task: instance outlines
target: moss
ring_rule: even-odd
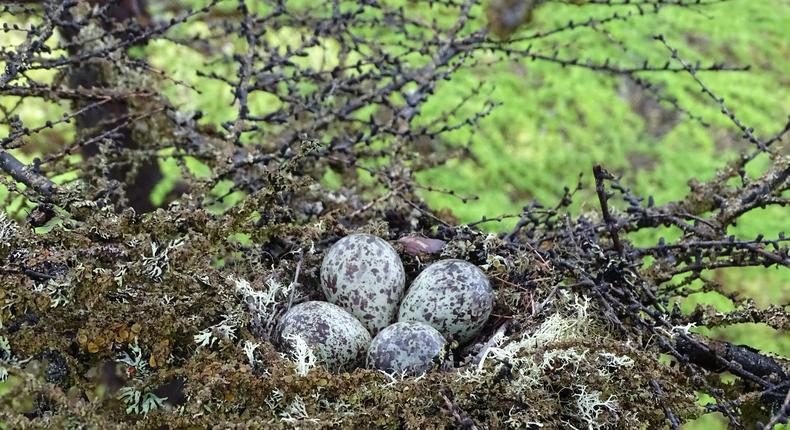
[[[443,255],[475,259],[479,255],[499,255],[503,263],[488,267],[499,297],[496,314],[510,315],[513,328],[498,344],[503,353],[477,370],[474,363],[451,371],[434,371],[422,377],[393,378],[365,368],[338,375],[314,367],[305,378],[295,374],[292,362],[280,356],[256,327],[244,300],[227,277],[240,276],[252,280],[251,288],[259,288],[267,275],[286,283],[295,270],[296,256],[283,258],[268,268],[251,258],[240,258],[217,269],[210,264],[212,257],[236,248],[249,257],[266,248],[267,233],[257,233],[251,245],[239,247],[223,239],[231,230],[251,231],[254,227],[243,221],[221,223],[202,212],[160,210],[143,219],[121,216],[111,223],[92,216],[71,231],[58,226],[46,237],[23,233],[14,245],[27,250],[48,242],[49,256],[58,256],[69,269],[61,275],[75,290],[69,303],[53,308],[48,291],[31,294],[31,282],[20,276],[3,280],[3,288],[14,298],[6,324],[23,322],[26,312],[35,312],[37,324],[24,324],[8,337],[15,354],[32,357],[52,349],[67,357],[69,382],[62,386],[47,382],[24,368],[10,368],[11,373],[24,379],[0,400],[7,404],[22,393],[42,393],[53,424],[76,419],[141,427],[199,428],[233,422],[268,428],[298,425],[305,428],[335,426],[351,428],[362,422],[380,428],[453,428],[457,423],[447,408],[447,398],[474,420],[505,428],[520,420],[551,426],[581,425],[575,400],[595,390],[598,399],[611,398],[617,412],[599,406],[596,420],[621,427],[653,426],[664,420],[646,387],[650,379],[658,380],[668,393],[682,393],[685,376],[650,359],[641,348],[618,343],[590,302],[579,302],[564,296],[551,299],[549,309],[532,317],[525,302],[510,298],[524,295],[510,279],[526,276],[537,280],[530,295],[533,302],[542,302],[551,292],[554,279],[549,267],[525,263],[535,254],[513,254],[505,242],[477,234],[448,244]],[[150,410],[146,417],[126,412],[126,404],[117,397],[119,388],[149,389],[166,399],[163,407]],[[314,231],[315,219],[302,226],[276,225],[277,237],[286,234],[293,243],[316,243],[327,233],[341,228],[330,218],[321,218],[322,230]],[[319,296],[317,268],[325,248],[304,256],[298,295]],[[171,238],[182,238],[184,244],[171,250],[159,276],[152,279],[149,270],[154,242],[161,247]],[[217,342],[201,348],[192,339],[197,332],[221,323],[231,326],[229,333],[214,330]],[[84,238],[95,230],[94,221],[102,226],[102,236],[113,243],[86,247]],[[118,360],[134,345],[139,348],[139,369]],[[13,425],[32,425],[45,410],[36,410],[32,416],[9,416]],[[247,220],[250,204],[224,214],[232,219]],[[620,357],[639,372],[623,371],[605,357]],[[261,343],[249,356],[243,348],[244,340]],[[667,401],[679,405],[690,403],[688,398],[677,395]],[[381,232],[385,226],[375,222],[360,230]],[[459,362],[474,357],[471,352],[454,351]],[[159,392],[174,381],[184,381],[175,391]],[[691,416],[697,410],[677,408],[675,412]],[[38,304],[37,296],[49,299]]]
[[[146,428],[201,428],[231,424],[264,428],[358,427],[359,423],[381,428],[454,428],[458,418],[448,410],[448,400],[472,420],[503,428],[528,423],[550,427],[570,426],[635,428],[659,426],[666,418],[649,385],[654,381],[664,390],[663,402],[682,420],[702,413],[686,389],[692,383],[684,373],[657,360],[659,349],[648,340],[638,346],[612,328],[598,305],[573,293],[556,294],[554,286],[569,281],[535,251],[514,249],[503,239],[467,228],[458,229],[439,255],[425,256],[419,261],[404,258],[410,280],[433,258],[463,258],[485,267],[498,295],[495,313],[507,319],[510,328],[499,334],[480,367],[474,362],[480,351],[455,349],[455,370],[432,372],[422,377],[399,378],[364,369],[338,375],[315,367],[303,378],[295,373],[293,363],[279,355],[269,340],[265,321],[256,320],[247,298],[232,279],[248,279],[252,290],[263,290],[267,279],[289,284],[300,264],[296,296],[319,298],[318,267],[332,235],[350,231],[328,215],[287,221],[252,222],[253,208],[264,214],[275,193],[267,190],[220,215],[175,206],[141,217],[130,214],[87,214],[83,221],[60,224],[44,236],[21,230],[11,247],[27,257],[22,261],[65,286],[50,290],[51,281],[34,281],[20,273],[2,279],[5,324],[18,327],[8,336],[14,355],[31,358],[53,350],[64,357],[69,377],[60,383],[48,382],[42,372],[23,366],[8,369],[17,381],[0,400],[10,409],[9,424],[20,426],[50,425],[78,422]],[[123,387],[166,399],[144,415],[137,409],[129,413],[129,401],[119,393]],[[392,226],[374,218],[355,229],[386,236]],[[304,245],[301,252],[284,252],[274,261],[269,254],[281,247],[273,238]],[[321,191],[281,178],[283,189],[299,190],[314,199]],[[234,231],[250,234],[251,242],[243,245],[225,239]],[[207,330],[216,340],[203,347],[197,344],[194,335]],[[502,320],[493,318],[479,340],[489,338]],[[279,295],[272,309],[274,317],[285,308],[287,298]],[[219,267],[211,264],[214,258],[232,253],[237,255]],[[261,344],[251,354],[244,350],[245,341]],[[69,299],[55,306],[56,295],[66,295]],[[131,366],[123,355],[140,357]],[[285,214],[293,210],[270,207]],[[31,251],[46,248],[46,254]]]

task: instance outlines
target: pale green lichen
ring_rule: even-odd
[[[284,410],[278,414],[281,420],[289,424],[295,425],[303,422],[307,422],[316,424],[320,422],[318,419],[310,417],[307,411],[306,406],[300,395],[294,395],[293,399],[289,405]]]
[[[146,273],[150,279],[156,282],[161,281],[163,275],[170,266],[170,252],[183,246],[187,243],[188,237],[172,239],[167,245],[163,247],[156,242],[151,242],[151,256],[144,256],[143,263]]]
[[[270,277],[265,281],[262,289],[255,288],[245,279],[231,276],[227,279],[234,284],[235,290],[242,298],[246,304],[251,318],[259,324],[271,324],[273,318],[277,310],[288,298],[295,287],[295,283],[283,284],[274,277]]]
[[[591,390],[583,384],[575,387],[576,392],[574,394],[575,402],[578,413],[578,418],[586,425],[588,430],[599,430],[615,423],[604,418],[606,412],[612,413],[617,412],[619,408],[614,396],[610,396],[605,400],[601,399],[601,392],[597,390]],[[576,428],[572,423],[568,423],[569,428]]]
[[[312,368],[316,366],[316,358],[312,350],[302,336],[297,333],[290,333],[283,336],[283,340],[291,344],[290,353],[286,356],[291,359],[294,365],[294,369],[296,374],[302,377],[306,376]]]
[[[129,351],[123,351],[116,359],[116,361],[125,365],[134,370],[134,377],[138,379],[143,378],[149,374],[150,369],[148,365],[148,362],[143,353],[142,349],[139,345],[137,337],[129,346]]]
[[[609,378],[609,372],[634,366],[634,361],[631,357],[607,351],[592,351],[573,343],[582,341],[593,333],[595,337],[604,337],[601,331],[596,330],[595,323],[590,314],[590,301],[586,299],[564,295],[555,304],[557,310],[546,318],[539,326],[511,339],[499,332],[492,345],[485,350],[477,366],[457,373],[459,380],[475,384],[485,384],[506,363],[514,377],[511,383],[504,389],[513,396],[524,397],[544,384],[547,371],[567,373],[571,379],[578,378],[591,369],[598,369],[603,378]],[[614,413],[617,409],[616,396],[611,395],[605,400],[601,400],[601,391],[589,389],[585,384],[576,384],[572,387],[579,419],[591,430],[606,427],[610,416],[604,414],[604,409]],[[596,358],[603,360],[606,366],[597,367]],[[568,428],[576,428],[573,423],[567,422]],[[514,418],[510,417],[508,422],[515,424]]]
[[[212,348],[221,338],[229,342],[233,342],[237,337],[236,333],[238,322],[238,317],[233,315],[226,314],[223,317],[222,321],[202,330],[193,336],[194,341],[198,346],[200,348]]]
[[[12,238],[16,235],[18,226],[17,228],[16,222],[8,218],[4,210],[0,209],[0,249],[8,246]]]
[[[5,336],[0,336],[0,382],[7,380],[8,376],[8,371],[6,367],[5,368],[6,364],[11,364],[13,357],[9,341]]]
[[[152,411],[163,407],[164,403],[168,397],[159,397],[152,391],[150,387],[145,387],[142,391],[132,387],[122,387],[118,393],[118,399],[125,403],[126,407],[126,414],[141,414],[145,417]]]

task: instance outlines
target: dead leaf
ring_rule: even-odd
[[[415,236],[409,236],[398,239],[398,242],[403,245],[406,252],[413,255],[438,253],[443,248],[446,242],[441,240]]]

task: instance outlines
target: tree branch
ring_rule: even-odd
[[[45,197],[49,197],[58,192],[56,185],[46,177],[37,173],[6,151],[0,151],[0,170],[4,171],[14,179],[33,189]]]

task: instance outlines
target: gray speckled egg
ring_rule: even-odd
[[[437,329],[445,338],[466,342],[478,334],[493,310],[494,293],[487,277],[478,267],[465,261],[453,259],[439,261],[430,265],[418,275],[407,292],[401,304],[398,321],[422,321]]]
[[[349,371],[361,364],[371,340],[370,335],[363,325],[352,315],[341,308],[330,303],[318,301],[310,301],[293,306],[283,317],[278,326],[278,338],[280,344],[286,349],[290,349],[289,336],[300,335],[311,349],[316,358],[316,362],[333,372]]]
[[[353,234],[340,239],[326,253],[321,268],[321,285],[328,301],[341,307],[357,317],[373,335],[394,321],[396,316],[397,306],[403,295],[405,287],[405,272],[401,261],[396,251],[383,239],[367,234]]]
[[[401,374],[404,370],[406,374],[414,376],[427,372],[435,366],[442,355],[446,342],[440,333],[431,326],[421,322],[398,322],[387,327],[380,331],[373,340],[367,353],[367,367],[382,370],[388,373]]]

